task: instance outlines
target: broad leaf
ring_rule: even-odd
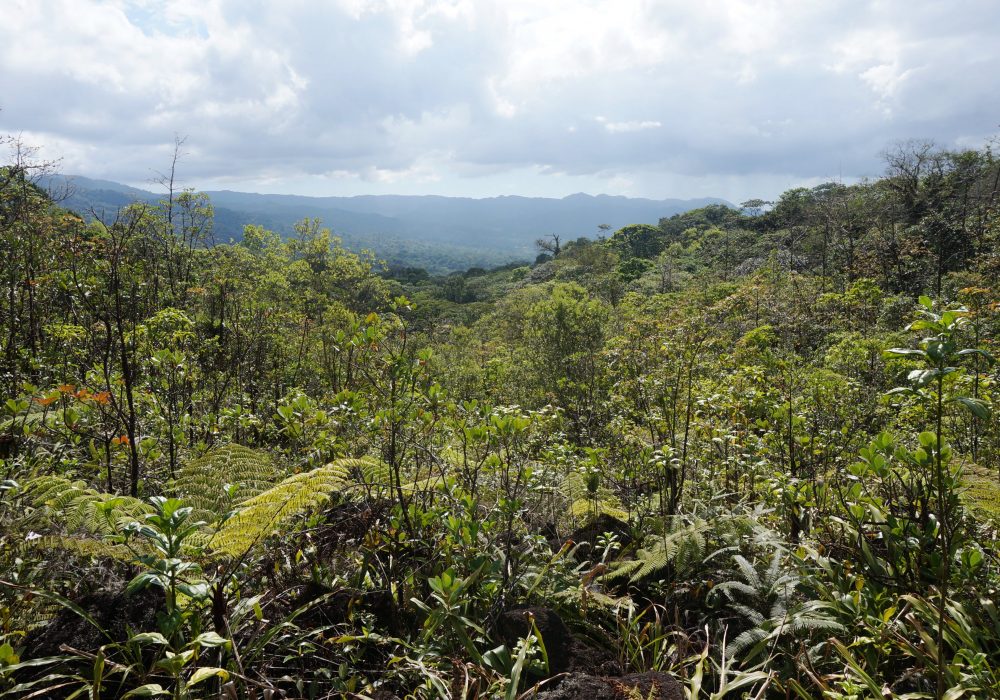
[[[984,420],[989,420],[991,413],[991,408],[984,400],[968,397],[959,397],[954,400],[964,406],[969,410],[977,417]]]

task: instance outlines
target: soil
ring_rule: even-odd
[[[86,595],[74,602],[89,614],[100,627],[99,629],[76,613],[66,608],[61,608],[58,614],[43,628],[30,636],[27,641],[25,658],[36,658],[61,655],[60,646],[65,645],[79,650],[92,651],[109,642],[121,643],[128,640],[130,631],[147,631],[157,629],[157,615],[164,605],[163,593],[159,589],[151,587],[130,595],[120,592],[102,590]]]

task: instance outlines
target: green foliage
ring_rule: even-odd
[[[56,208],[19,168],[0,170],[0,241],[4,246],[0,346],[0,691],[12,695],[232,697],[521,697],[566,657],[616,657],[626,671],[656,670],[677,676],[691,697],[994,697],[1000,644],[996,532],[1000,428],[995,412],[998,273],[997,165],[991,152],[950,153],[906,147],[890,154],[887,178],[848,186],[833,182],[733,208],[715,205],[597,239],[545,240],[552,253],[535,262],[437,276],[447,262],[389,272],[370,254],[354,254],[315,218],[280,234],[251,224],[239,244],[210,245],[215,213],[207,197],[185,191],[90,222]],[[72,613],[94,632],[38,649]],[[527,608],[530,625],[511,637],[511,613]]]
[[[640,585],[662,580],[670,573],[675,576],[684,574],[687,570],[701,562],[705,556],[706,543],[704,534],[709,524],[705,521],[696,519],[690,523],[675,523],[672,518],[663,535],[654,535],[649,538],[643,547],[636,551],[634,559],[617,562],[608,574],[603,575],[602,580],[608,583],[627,580],[630,585]]]
[[[238,503],[232,516],[225,520],[209,541],[208,546],[212,551],[222,555],[239,558],[293,518],[308,513],[331,498],[334,493],[342,493],[353,484],[352,470],[369,468],[370,460],[343,459],[309,471],[289,476],[274,486]]]
[[[125,526],[150,510],[149,505],[138,499],[100,492],[88,487],[81,481],[72,481],[58,476],[42,476],[24,482],[23,496],[36,512],[31,514],[31,520],[43,519],[56,528],[70,535],[91,536],[111,535],[122,532]]]
[[[214,447],[201,457],[188,461],[178,470],[177,477],[172,486],[173,492],[186,503],[195,508],[199,517],[211,520],[219,518],[236,502],[256,496],[272,486],[278,475],[278,471],[271,456],[261,451],[234,444]]]

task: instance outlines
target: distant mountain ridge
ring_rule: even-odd
[[[207,192],[216,210],[215,235],[217,241],[240,240],[244,224],[259,224],[282,234],[290,234],[293,224],[305,217],[319,218],[352,248],[369,248],[393,264],[411,264],[406,250],[415,246],[426,254],[428,249],[443,248],[458,256],[463,262],[444,266],[456,269],[466,264],[496,264],[514,259],[534,258],[534,240],[554,233],[566,239],[597,235],[599,224],[609,224],[612,231],[632,223],[657,223],[659,219],[711,204],[730,204],[718,198],[652,200],[619,196],[576,194],[559,199],[505,195],[480,199],[431,195],[375,195],[315,197],[299,195],[257,194],[224,190]],[[164,195],[106,180],[74,176],[52,176],[41,184],[55,191],[68,189],[70,193],[60,204],[81,213],[103,210],[109,214],[132,201],[158,202]]]

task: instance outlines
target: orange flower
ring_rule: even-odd
[[[38,398],[34,398],[35,402],[42,406],[48,406],[57,400],[58,396],[48,396],[50,397]]]
[[[113,438],[111,442],[113,446],[114,445],[129,445],[130,441],[127,435],[123,435],[118,437]]]
[[[75,386],[71,384],[63,384],[58,387],[58,389],[61,393],[68,394],[73,394],[75,391]]]
[[[102,391],[92,396],[93,400],[97,403],[104,405],[108,403],[110,398],[110,393],[106,391]]]

